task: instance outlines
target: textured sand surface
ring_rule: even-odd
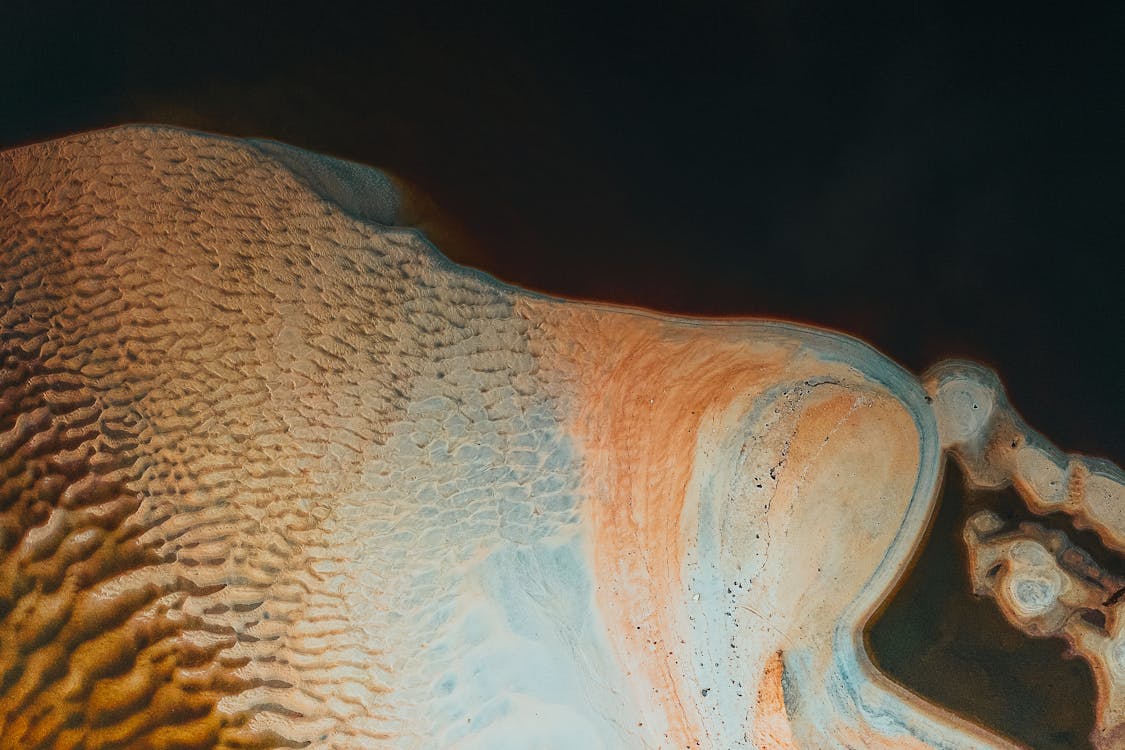
[[[1003,741],[909,694],[877,674],[862,651],[861,628],[904,572],[932,513],[943,445],[1025,487],[1047,483],[1039,454],[1023,453],[1005,464],[974,442],[988,425],[958,411],[957,385],[988,380],[955,372],[929,388],[863,344],[832,333],[773,322],[696,321],[535,296],[450,264],[414,231],[392,227],[399,200],[381,173],[281,146],[131,126],[18,149],[0,157],[0,746],[21,748],[649,748],[1008,747]],[[1116,525],[1120,471],[1104,469],[1108,500],[1087,503],[1089,524]]]

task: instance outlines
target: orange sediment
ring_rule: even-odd
[[[638,314],[520,299],[516,311],[536,324],[530,335],[544,381],[560,391],[567,430],[577,442],[584,461],[582,484],[590,515],[598,603],[616,640],[614,644],[630,684],[641,684],[658,695],[634,697],[663,707],[664,733],[671,746],[692,746],[701,733],[686,707],[688,686],[680,684],[674,644],[664,642],[668,634],[677,632],[673,609],[683,601],[680,573],[685,550],[679,524],[696,452],[696,437],[704,415],[775,383],[791,357],[794,347],[738,340],[729,327],[693,327],[686,331],[674,324]]]
[[[756,747],[774,750],[800,750],[794,739],[786,711],[782,681],[784,670],[783,652],[777,652],[768,662],[758,686],[754,742]]]

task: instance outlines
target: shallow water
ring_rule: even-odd
[[[1108,70],[1120,54],[1113,18],[976,12],[971,21],[935,11],[868,14],[804,19],[796,9],[678,9],[675,13],[494,19],[406,10],[293,19],[278,13],[246,20],[202,8],[189,18],[173,8],[138,9],[125,18],[56,4],[11,14],[0,147],[124,121],[159,121],[231,134],[267,137],[389,168],[433,199],[418,204],[416,220],[452,258],[544,291],[700,314],[748,314],[798,319],[860,335],[915,372],[951,354],[981,358],[1000,372],[1016,410],[1059,446],[1125,462],[1125,389],[1120,388],[1123,257],[1120,104],[1110,104]],[[1015,512],[1011,495],[968,497],[951,469],[933,534],[914,572],[869,634],[873,653],[885,670],[916,690],[1038,748],[1081,747],[1091,722],[1089,672],[1054,640],[1028,640],[1004,622],[993,604],[970,596],[959,523],[977,502]]]

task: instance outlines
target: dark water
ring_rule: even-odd
[[[271,4],[235,17],[223,2],[102,7],[10,1],[2,9],[0,147],[128,121],[162,122],[237,135],[268,137],[389,169],[431,198],[416,209],[418,222],[448,255],[509,280],[549,292],[699,314],[761,315],[807,321],[859,335],[916,372],[944,356],[970,356],[997,367],[1025,419],[1065,448],[1125,461],[1125,398],[1121,384],[1125,295],[1125,55],[1125,4],[1049,10],[1035,5],[922,4],[674,3],[614,10],[523,4],[498,13],[463,7],[316,4],[296,13]],[[961,548],[952,541],[960,501],[947,500],[923,564],[870,635],[877,659],[907,684],[1038,747],[1075,747],[1089,725],[1089,674],[1055,643],[1019,638],[989,605],[968,599]],[[1049,679],[1037,678],[1044,663],[1057,664]]]
[[[1084,661],[1066,656],[1066,645],[1061,639],[1030,639],[1008,624],[992,602],[970,594],[966,548],[961,539],[967,517],[984,507],[995,511],[1010,528],[1025,520],[1044,521],[1030,514],[1013,491],[983,492],[967,490],[955,464],[951,460],[947,467],[940,508],[925,546],[911,574],[867,634],[868,648],[877,664],[892,678],[931,700],[1039,750],[1077,750],[1091,747],[1088,738],[1094,726],[1094,692],[1092,672]]]

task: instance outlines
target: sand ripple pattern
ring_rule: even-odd
[[[378,610],[385,594],[383,570],[346,583],[351,550],[341,549],[337,499],[357,494],[367,467],[394,463],[385,450],[420,372],[441,379],[425,347],[497,348],[439,317],[443,308],[480,321],[501,315],[502,299],[474,277],[452,275],[415,233],[356,221],[309,191],[299,178],[248,144],[156,128],[123,127],[0,154],[0,746],[27,748],[193,748],[382,747],[402,728],[388,641],[406,636],[382,631],[346,597],[361,586],[368,609]],[[375,509],[394,517],[392,498],[366,497]],[[501,362],[503,352],[477,354]]]

